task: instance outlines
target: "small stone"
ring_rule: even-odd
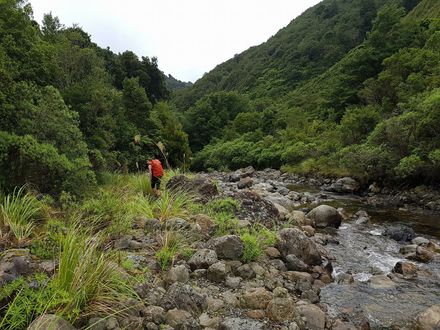
[[[250,266],[255,273],[255,274],[259,276],[263,276],[266,272],[266,271],[260,264],[253,262],[254,263],[250,263]]]
[[[235,274],[239,276],[244,279],[251,279],[255,277],[256,275],[255,271],[253,270],[249,264],[244,264],[236,269]]]
[[[128,235],[114,241],[113,245],[115,250],[124,250],[129,248],[130,247],[130,243],[132,239],[132,236]]]
[[[180,218],[170,218],[172,219],[168,219],[165,224],[166,228],[168,228],[176,230],[185,230],[190,228],[190,224],[185,220]]]
[[[325,313],[321,309],[315,305],[311,304],[300,305],[296,306],[299,313],[305,320],[305,325],[307,329],[314,330],[320,330],[325,329],[326,319]]]
[[[228,235],[216,238],[210,240],[206,245],[216,251],[218,258],[236,260],[240,259],[243,254],[243,243],[239,237],[235,235]]]
[[[162,307],[156,306],[146,306],[142,311],[140,315],[144,317],[147,322],[152,322],[156,324],[160,324],[164,322],[165,311]]]
[[[171,310],[170,310],[166,313],[165,318],[167,324],[174,328],[183,329],[200,329],[200,327],[197,323],[192,317],[192,315],[188,312],[184,310],[177,309],[173,309]]]
[[[274,297],[281,298],[287,297],[288,294],[288,290],[282,287],[276,287],[273,291]]]
[[[320,301],[319,297],[315,291],[313,290],[307,290],[301,293],[301,299],[310,301],[310,302],[314,304],[314,303],[318,303]]]
[[[240,298],[240,304],[242,308],[257,309],[265,309],[272,298],[272,294],[270,292],[263,288],[256,288],[248,291],[243,294]]]
[[[406,245],[401,247],[399,251],[401,254],[406,255],[414,253],[416,253],[417,247],[417,245],[415,244],[411,245]]]
[[[71,325],[71,324],[62,318],[56,315],[50,314],[43,314],[35,319],[29,326],[26,330],[40,330],[45,329],[68,330],[75,330],[76,328]]]
[[[305,232],[308,237],[310,237],[315,235],[315,230],[312,226],[308,225],[301,227],[304,232]]]
[[[193,270],[195,271],[191,273],[191,277],[196,278],[202,278],[206,276],[207,270],[205,269],[195,269],[197,270]]]
[[[215,312],[223,308],[224,306],[224,304],[223,300],[210,297],[207,297],[206,302],[207,306],[207,310],[211,312]]]
[[[192,220],[197,224],[199,225],[202,234],[207,235],[211,235],[213,232],[215,228],[215,223],[213,219],[206,215],[202,214],[198,214],[194,216],[193,216]]]
[[[270,260],[270,265],[279,271],[283,271],[281,272],[287,271],[287,268],[285,264],[282,260],[278,259],[272,259],[274,260]]]
[[[415,264],[408,262],[404,262],[401,261],[397,262],[393,269],[393,272],[404,275],[406,277],[413,277],[417,276],[417,267]]]
[[[206,249],[203,249],[196,251],[196,253],[192,255],[188,262],[188,264],[194,271],[194,269],[207,268],[218,261],[217,255],[215,251],[214,250]]]
[[[350,284],[354,283],[354,279],[352,275],[350,274],[344,274],[346,273],[338,275],[337,282],[339,284]]]
[[[290,298],[275,298],[270,301],[267,307],[266,311],[268,318],[275,322],[279,322],[289,320],[291,320],[295,315],[297,313],[295,309],[293,300]]]
[[[221,322],[219,326],[219,330],[262,330],[263,328],[263,324],[255,320],[243,319],[245,318],[239,318],[227,317]]]
[[[250,177],[246,177],[241,179],[240,180],[237,184],[237,188],[240,189],[244,189],[252,187],[253,181]]]
[[[266,315],[265,311],[263,310],[249,310],[247,311],[246,312],[246,316],[253,319],[261,319],[265,317]]]
[[[298,271],[303,272],[308,270],[308,266],[301,260],[293,254],[290,254],[285,257],[285,258],[287,269],[291,271]]]
[[[168,272],[164,281],[168,284],[172,284],[176,282],[186,283],[189,279],[189,270],[183,265],[178,265],[180,266],[175,266],[171,268]]]
[[[274,247],[268,247],[265,252],[266,252],[266,253],[269,257],[273,259],[278,258],[282,257],[281,256],[280,252],[279,251],[279,250]]]
[[[235,289],[239,287],[242,279],[239,277],[227,277],[226,280],[226,286],[230,288]]]
[[[224,262],[217,262],[209,267],[207,271],[207,277],[210,281],[219,283],[224,281],[226,278],[227,273],[230,271]]]
[[[217,328],[219,323],[220,323],[220,319],[219,317],[215,317],[211,318],[208,313],[202,313],[199,318],[199,324],[204,327]]]

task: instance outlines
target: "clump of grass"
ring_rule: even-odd
[[[187,251],[182,234],[177,231],[167,230],[162,234],[158,236],[158,241],[160,248],[157,250],[155,255],[157,260],[161,266],[162,270],[168,269],[174,262],[177,257],[181,251]]]
[[[171,192],[166,190],[162,193],[161,197],[156,200],[153,205],[153,212],[154,216],[160,220],[165,220],[174,217],[180,217],[185,216],[188,212],[188,210],[194,202],[194,196],[188,193],[184,192]]]
[[[214,212],[218,213],[222,212],[226,212],[230,214],[235,214],[235,212],[239,210],[240,206],[238,201],[230,197],[225,197],[227,198],[216,199],[208,203],[208,207]]]
[[[244,232],[241,236],[244,248],[243,253],[242,259],[246,262],[250,262],[256,260],[262,253],[262,249],[260,245],[258,239],[260,238],[256,234],[248,232]]]
[[[151,187],[151,179],[148,173],[143,173],[145,174],[137,174],[133,176],[129,182],[130,184],[133,188],[136,193],[140,193],[144,196],[149,196],[153,195],[153,191]]]
[[[53,280],[57,289],[65,292],[68,298],[57,311],[71,320],[75,320],[80,312],[88,313],[107,314],[117,313],[124,309],[124,302],[130,297],[136,297],[128,282],[120,271],[117,264],[115,256],[104,253],[100,250],[101,240],[99,236],[95,236],[91,237],[89,233],[79,229],[79,225],[75,225],[68,231],[63,239],[61,252],[59,258],[59,269]]]
[[[221,212],[213,215],[213,218],[216,225],[215,235],[217,236],[221,236],[234,233],[238,231],[238,221],[234,216],[229,213],[225,212]]]
[[[29,238],[33,231],[36,221],[42,219],[43,204],[35,198],[33,194],[26,192],[26,186],[22,186],[22,187],[14,189],[13,193],[9,194],[3,198],[2,204],[0,206],[0,227],[8,226],[11,232],[19,243]]]
[[[242,259],[243,261],[248,262],[254,261],[258,259],[261,255],[264,249],[275,244],[277,239],[277,235],[276,231],[267,229],[265,226],[257,224],[252,227],[253,228],[243,230],[240,236],[243,242],[244,248]]]

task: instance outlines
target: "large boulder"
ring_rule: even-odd
[[[193,178],[189,178],[184,175],[178,175],[171,178],[168,182],[166,186],[167,189],[175,191],[181,191],[188,192],[196,194],[200,201],[207,201],[218,195],[219,192],[216,184],[211,179],[201,175],[197,175],[197,176]]]
[[[162,307],[168,310],[176,308],[185,310],[189,312],[193,315],[197,315],[202,312],[205,305],[206,298],[202,295],[197,292],[189,285],[177,282],[170,286],[170,287],[165,294],[162,300]]]
[[[319,228],[331,227],[338,228],[342,221],[342,217],[337,210],[333,207],[326,205],[320,205],[310,211],[306,216],[314,222],[316,227]]]
[[[236,212],[237,217],[241,220],[247,220],[251,222],[251,223],[258,222],[264,225],[269,228],[273,228],[274,222],[280,221],[281,217],[279,211],[274,204],[264,199],[257,193],[246,190],[235,192],[234,197],[240,204],[240,208]]]
[[[239,237],[235,235],[227,235],[222,237],[214,238],[207,242],[207,247],[215,251],[219,259],[227,259],[236,260],[240,259],[243,254],[243,250],[244,248],[243,243]]]
[[[26,276],[32,274],[38,270],[38,266],[31,256],[28,249],[12,249],[3,253],[0,258],[0,288],[5,284],[13,281],[20,276]]]
[[[352,193],[357,192],[360,188],[360,184],[354,179],[350,177],[344,177],[339,179],[334,183],[330,186],[330,190],[333,191],[341,193]]]
[[[409,227],[401,225],[397,225],[399,226],[395,226],[387,228],[384,233],[385,236],[389,237],[394,240],[404,242],[410,241],[415,237],[415,233],[413,229]]]
[[[419,314],[416,319],[417,323],[417,329],[424,330],[436,330],[440,329],[440,305],[434,305]]]
[[[27,329],[28,330],[74,330],[77,329],[70,324],[70,323],[58,316],[53,314],[43,314],[34,320]]]
[[[280,230],[278,238],[277,247],[283,257],[285,258],[289,255],[294,255],[308,265],[317,265],[321,264],[321,256],[317,247],[315,243],[309,238],[300,230],[296,228],[288,228]]]

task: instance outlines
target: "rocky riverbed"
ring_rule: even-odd
[[[269,329],[295,330],[300,329],[440,329],[440,216],[438,212],[409,204],[396,205],[376,202],[388,198],[381,191],[357,194],[360,185],[348,177],[338,181],[306,179],[272,170],[258,172],[249,167],[235,172],[202,174],[193,177],[177,176],[171,179],[166,187],[171,190],[186,190],[197,195],[198,200],[203,203],[228,197],[237,202],[236,214],[239,228],[245,228],[261,224],[277,233],[276,243],[265,250],[257,260],[248,263],[243,260],[244,244],[240,236],[232,233],[227,235],[213,235],[216,228],[214,221],[204,214],[192,214],[184,219],[172,219],[162,222],[157,219],[139,218],[134,223],[133,234],[115,239],[110,244],[113,249],[125,252],[135,268],[151,270],[150,276],[135,289],[143,304],[127,301],[130,315],[122,317],[118,315],[85,319],[78,325],[90,329],[226,329],[230,330]],[[20,276],[42,271],[52,275],[56,266],[55,262],[38,260],[25,249],[4,251],[0,256],[0,286]],[[175,259],[170,269],[162,270],[155,258],[154,249],[159,239],[170,227],[183,233],[191,240],[194,253],[190,258]],[[45,315],[35,320],[29,329],[36,329],[49,320],[62,329],[74,329],[63,320],[51,315]]]

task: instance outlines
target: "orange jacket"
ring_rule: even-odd
[[[161,162],[157,159],[155,159],[150,162],[152,176],[157,177],[162,177],[163,175],[163,168]]]

